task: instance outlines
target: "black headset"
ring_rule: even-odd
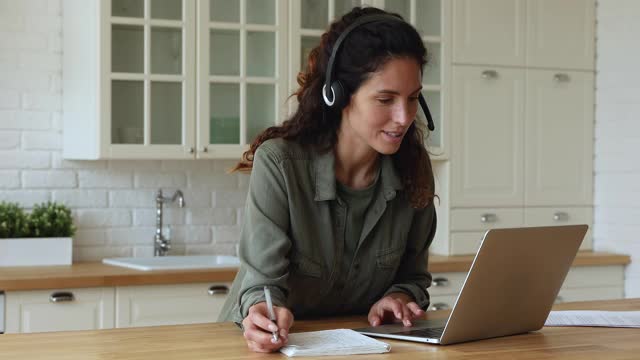
[[[350,95],[346,89],[339,80],[332,80],[333,74],[334,63],[340,49],[340,45],[345,40],[349,33],[359,26],[374,22],[405,22],[396,16],[381,14],[375,15],[366,15],[358,18],[342,32],[336,41],[329,59],[326,72],[325,83],[322,90],[322,93],[325,104],[330,108],[335,109],[341,109],[349,102]],[[419,103],[426,117],[428,129],[432,131],[435,129],[431,113],[421,92],[418,97]],[[329,95],[331,95],[331,100],[329,100]]]

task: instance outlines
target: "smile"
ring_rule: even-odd
[[[391,137],[399,138],[403,136],[404,132],[393,132],[383,131],[383,133]]]

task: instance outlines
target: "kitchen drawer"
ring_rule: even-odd
[[[452,309],[454,305],[458,295],[444,295],[442,296],[432,296],[430,299],[430,304],[427,311],[434,311],[441,310]]]
[[[621,265],[610,265],[608,266],[584,266],[572,267],[566,277],[562,287],[567,288],[616,287],[624,288],[624,267]]]
[[[215,322],[227,297],[227,292],[230,287],[229,283],[197,283],[193,284],[165,285],[130,286],[116,287],[116,328],[145,326],[188,324]]]
[[[483,230],[479,232],[452,232],[450,236],[450,255],[475,255],[480,245],[485,233]]]
[[[526,208],[524,213],[526,226],[547,226],[562,225],[585,224],[589,225],[589,229],[581,245],[580,250],[592,250],[592,244],[591,228],[593,221],[593,211],[592,207],[543,207],[541,208]]]
[[[87,330],[106,329],[114,327],[114,288],[101,288],[62,289],[29,291],[6,291],[6,333],[23,333],[80,330]]]
[[[522,208],[460,208],[456,209],[452,209],[450,213],[450,227],[452,231],[485,231],[494,228],[506,228],[523,226],[524,222],[524,214]]]
[[[556,303],[576,301],[608,300],[624,298],[624,292],[623,287],[595,287],[591,288],[575,288],[561,289],[558,296]]]
[[[428,290],[429,294],[433,297],[434,296],[451,295],[457,296],[461,289],[467,274],[466,272],[448,272],[446,273],[436,273],[432,274],[432,283]]]

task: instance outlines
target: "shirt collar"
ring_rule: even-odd
[[[336,196],[335,157],[334,151],[328,151],[315,155],[312,160],[315,173],[315,201],[335,200]],[[401,181],[393,164],[393,159],[387,155],[382,155],[381,162],[381,169],[380,178],[383,194],[386,200],[390,200],[394,198],[397,191],[403,188]]]

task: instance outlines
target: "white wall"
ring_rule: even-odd
[[[74,240],[74,261],[88,261],[113,256],[151,255],[155,227],[154,202],[155,190],[160,187],[169,191],[179,188],[185,192],[187,208],[179,210],[174,204],[165,214],[165,223],[172,225],[171,238],[176,253],[206,253],[233,254],[239,233],[239,221],[246,196],[247,175],[226,175],[224,171],[234,163],[230,161],[66,161],[61,159],[62,129],[61,111],[62,97],[61,79],[62,73],[62,9],[60,0],[0,0],[0,200],[14,201],[28,207],[36,203],[52,200],[68,204],[73,210],[79,230]]]
[[[626,269],[625,297],[640,297],[640,47],[637,39],[640,34],[640,0],[599,0],[597,11],[597,50],[595,156],[595,199],[594,244],[596,250],[610,251],[632,255],[632,262]]]

